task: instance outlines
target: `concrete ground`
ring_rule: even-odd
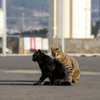
[[[9,56],[7,57],[0,57],[0,100],[39,100],[99,100],[100,98],[100,61],[100,57],[75,57],[79,64],[81,72],[81,76],[79,82],[77,83],[72,83],[72,86],[46,86],[42,85],[42,84],[38,86],[33,86],[34,82],[37,82],[40,77],[41,73],[37,63],[32,62],[31,57],[32,56]],[[48,80],[49,79],[45,80],[48,81]]]

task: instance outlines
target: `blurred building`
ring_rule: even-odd
[[[91,14],[92,12],[91,17],[92,21],[91,19],[92,23],[91,25],[92,27],[92,33],[95,37],[99,38],[98,37],[100,38],[100,0],[91,0],[91,5],[92,3],[91,8]]]
[[[63,22],[64,22],[63,24],[64,38],[90,38],[91,36],[91,0],[63,0]],[[59,38],[61,37],[61,33],[62,27],[61,28],[62,18],[62,8],[61,4],[62,0],[49,0],[49,37],[55,37]]]
[[[45,28],[45,29],[40,29],[40,30],[33,30],[33,31],[24,31],[24,32],[20,32],[20,33],[13,33],[13,34],[9,34],[9,35],[7,35],[8,37],[12,37],[12,35],[13,35],[14,37],[16,36],[18,36],[18,37],[43,37],[43,38],[46,38],[48,36],[48,29]],[[14,35],[16,35],[14,36]]]
[[[0,37],[2,37],[3,31],[3,12],[1,8],[0,10]]]

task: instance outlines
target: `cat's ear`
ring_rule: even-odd
[[[51,51],[52,50],[55,48],[51,47]]]
[[[61,51],[62,51],[62,47],[61,45],[58,49]]]
[[[39,54],[41,54],[41,50],[39,48],[38,53]]]

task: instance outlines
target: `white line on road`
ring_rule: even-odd
[[[100,75],[100,72],[91,72],[87,71],[83,71],[82,70],[81,75]]]
[[[24,73],[29,74],[27,73],[32,74],[40,74],[42,72],[39,70],[0,70],[0,72],[5,73]]]
[[[0,73],[15,73],[28,74],[40,74],[42,72],[39,70],[0,70]],[[100,72],[96,72],[86,71],[81,71],[81,75],[100,75]]]

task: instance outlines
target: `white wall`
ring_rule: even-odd
[[[63,4],[64,2],[63,7],[63,19],[64,23],[63,24],[64,38],[69,38],[70,36],[70,0],[62,0],[64,1]],[[57,0],[57,37],[60,38],[61,38],[61,37],[62,32],[61,34],[62,30],[61,32],[62,28],[61,30],[62,26],[61,28],[62,21],[62,14],[61,16],[62,12],[62,9],[61,11],[62,6],[61,5],[61,0]]]
[[[73,4],[71,5],[73,5],[72,10],[72,15],[73,13],[72,20],[73,20],[72,23],[72,37],[75,38],[90,38],[91,34],[91,0],[73,0]]]
[[[71,17],[71,12],[70,7],[71,9],[70,5],[71,7],[70,3],[72,3],[70,1],[72,0],[64,0],[64,23],[65,21],[64,26],[64,37],[66,38],[70,38],[70,32],[72,31],[70,31]]]
[[[56,28],[56,36],[57,38],[61,38],[61,29],[62,31],[61,26],[61,20],[62,22],[61,16],[62,18],[61,13],[61,0],[56,0],[56,18],[54,18],[54,13],[55,9],[54,11],[55,6],[54,8],[55,4],[54,6],[54,0],[49,0],[49,37],[53,37],[55,33],[54,28]],[[66,38],[69,38],[70,36],[70,0],[64,0],[64,8],[63,6],[64,12],[64,20],[63,18],[64,22],[64,26],[63,24],[64,28],[63,26],[64,33],[64,37]],[[56,22],[56,26],[53,24]],[[56,21],[54,21],[55,19]]]
[[[76,38],[90,38],[91,34],[91,0],[64,0],[64,8],[63,6],[64,12],[64,23],[63,27],[64,33],[64,38],[71,38],[69,37]],[[62,22],[61,15],[61,0],[56,0],[56,5],[57,3],[56,8],[57,8],[56,11],[56,28],[57,38],[61,38],[61,20]],[[49,0],[49,16],[50,14],[49,19],[49,37],[53,37],[54,35],[54,0]]]

